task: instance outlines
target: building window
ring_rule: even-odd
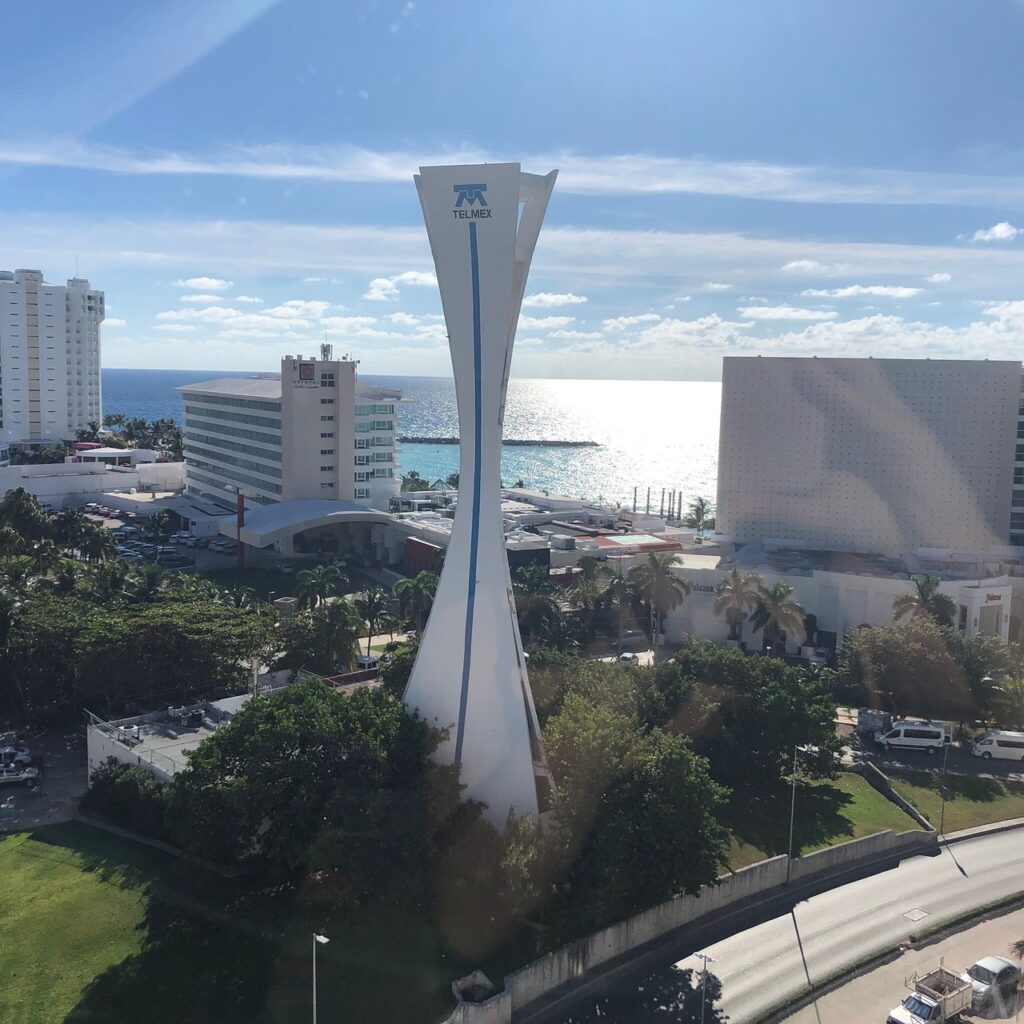
[[[332,398],[320,398],[320,404],[325,405],[331,405],[335,404],[335,400]]]
[[[322,440],[323,439],[334,439],[334,434],[330,432],[321,432],[320,436]]]
[[[320,471],[323,472],[333,472],[333,467],[329,465],[325,466],[321,464]]]
[[[327,490],[328,489],[333,489],[335,485],[333,482],[321,482],[321,489]]]
[[[334,449],[321,449],[319,453],[323,456],[331,456],[335,454]]]
[[[368,499],[370,495],[369,488],[355,488],[354,495],[355,499]]]
[[[358,471],[354,473],[354,478],[356,482],[365,482],[369,478],[371,474],[365,471]]]
[[[320,381],[321,387],[330,388],[335,387],[335,376],[333,372],[323,372],[321,374]]]
[[[333,422],[335,418],[333,415],[321,415],[320,419],[322,423],[323,422]]]

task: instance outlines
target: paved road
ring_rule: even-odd
[[[948,968],[959,971],[987,955],[1007,956],[1010,944],[1024,937],[1024,910],[1017,910],[985,921],[919,949],[907,950],[896,959],[865,974],[818,998],[812,1003],[785,1018],[786,1024],[859,1024],[863,1021],[883,1022],[887,1014],[905,995],[904,980],[916,972],[923,973],[935,967],[942,956]],[[1016,1011],[1024,1005],[1024,993],[1019,993],[1016,1000],[997,1009],[989,1019],[1012,1019]]]
[[[897,868],[830,891],[797,905],[792,912],[721,941],[704,950],[717,961],[711,968],[721,985],[720,1009],[732,1024],[759,1021],[772,1009],[787,1003],[851,965],[909,940],[912,934],[1024,890],[1024,832],[1017,830],[955,843],[937,856],[909,858]],[[676,968],[697,970],[701,961],[691,956],[677,962]]]
[[[930,757],[924,752],[905,750],[885,752],[871,742],[850,738],[844,752],[844,760],[851,763],[871,761],[884,772],[894,769],[917,771],[936,771],[942,768],[942,757],[938,755]],[[1012,781],[1024,781],[1024,765],[1019,761],[996,759],[985,760],[974,756],[957,746],[952,746],[948,753],[946,769],[949,774],[997,778]]]
[[[615,972],[595,983],[590,995],[569,1009],[558,1006],[535,1010],[530,1020],[568,1024],[694,1024],[701,1019],[701,961],[695,954],[698,950],[714,958],[708,969],[708,1002],[703,1024],[750,1024],[762,1020],[858,964],[909,942],[914,934],[1024,892],[1024,829],[963,840],[934,856],[912,857],[896,867],[796,903],[791,912],[747,907],[744,919],[705,926],[704,935],[692,933],[666,954],[651,953],[632,971]],[[821,1017],[821,1024],[881,1024],[885,1016],[868,1015]],[[745,930],[717,938],[749,922]]]

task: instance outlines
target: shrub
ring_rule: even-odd
[[[94,770],[90,779],[90,787],[80,799],[80,809],[84,812],[96,815],[116,825],[153,838],[167,839],[165,822],[166,802],[166,786],[143,768],[122,763],[111,757]]]

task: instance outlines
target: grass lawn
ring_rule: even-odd
[[[834,781],[799,780],[797,787],[794,835],[794,847],[803,854],[889,829],[899,832],[919,828],[916,822],[874,789],[860,775],[844,772]],[[786,853],[788,848],[791,790],[787,788],[779,793],[753,801],[743,797],[735,797],[724,822],[731,830],[729,865],[734,870],[767,858]]]
[[[998,779],[946,774],[945,780],[947,797],[942,825],[946,833],[1018,817],[1024,817],[1024,784],[1004,781]],[[938,829],[942,817],[941,772],[910,772],[894,771],[888,773],[895,789],[912,804]]]
[[[73,822],[0,837],[0,906],[4,910],[0,937],[0,1021],[24,1024],[92,1024],[99,1021],[130,1020],[158,1024],[288,1024],[310,1020],[311,932],[322,929],[333,941],[317,951],[321,1019],[406,1024],[437,1021],[451,1006],[449,984],[466,966],[443,958],[432,923],[420,908],[365,909],[340,918],[331,910],[315,911],[311,893],[262,900],[258,910],[247,904],[230,882],[158,852]]]

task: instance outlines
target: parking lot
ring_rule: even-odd
[[[75,815],[79,798],[87,787],[87,761],[84,734],[78,733],[66,735],[56,733],[33,737],[21,737],[21,741],[30,748],[33,755],[33,766],[38,767],[40,772],[35,787],[30,787],[20,783],[9,783],[0,788],[0,831],[12,831],[33,828],[66,820]]]

